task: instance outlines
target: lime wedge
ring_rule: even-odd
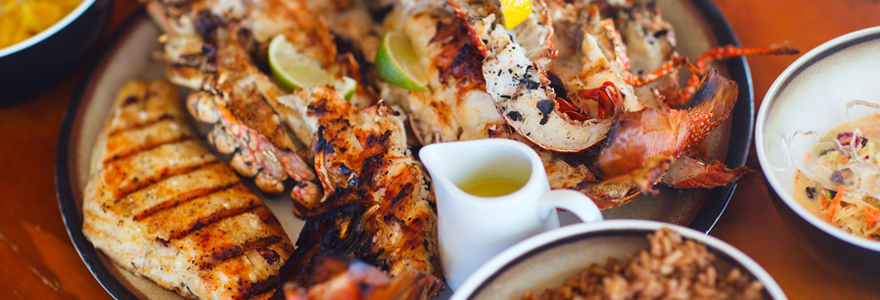
[[[286,89],[292,90],[302,87],[309,87],[326,84],[333,84],[336,89],[343,93],[347,100],[351,97],[357,88],[357,82],[350,77],[344,77],[340,80],[336,80],[333,76],[325,71],[318,62],[297,52],[293,44],[289,42],[283,34],[279,34],[272,39],[270,43],[268,57],[271,70]]]
[[[376,54],[375,65],[380,77],[387,82],[406,89],[416,91],[427,91],[427,75],[418,63],[418,59],[412,46],[407,38],[399,32],[389,31],[383,36]]]
[[[345,99],[350,99],[353,95],[357,88],[357,82],[353,79],[349,77],[345,76],[341,79],[343,80],[338,81],[334,84],[335,88],[343,93]]]

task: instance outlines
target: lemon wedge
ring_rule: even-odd
[[[513,29],[527,19],[532,12],[532,8],[530,0],[500,0],[505,28],[509,30]]]

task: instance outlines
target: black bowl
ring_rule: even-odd
[[[10,105],[31,97],[52,87],[78,67],[94,47],[102,33],[112,7],[112,0],[83,0],[83,2],[67,16],[46,30],[26,40],[0,50],[0,106]]]

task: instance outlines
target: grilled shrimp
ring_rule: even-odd
[[[316,257],[311,272],[311,278],[315,279],[315,284],[310,288],[291,281],[283,286],[283,293],[286,300],[338,300],[373,299],[377,300],[392,299],[425,299],[426,295],[413,295],[411,286],[422,286],[428,278],[411,272],[391,278],[373,266],[357,260],[336,255],[329,255],[323,254]]]
[[[291,262],[308,264],[316,253],[334,250],[327,247],[317,248],[326,235],[334,239],[353,238],[359,246],[352,249],[333,251],[358,257],[383,268],[392,277],[414,273],[425,278],[418,286],[406,286],[410,290],[432,296],[442,288],[434,241],[436,217],[429,179],[407,148],[402,116],[384,103],[368,105],[376,96],[359,89],[355,94],[365,98],[362,110],[343,98],[340,92],[331,86],[299,88],[290,94],[261,72],[258,62],[268,39],[282,32],[303,55],[313,58],[330,74],[358,79],[358,66],[350,54],[337,54],[330,31],[322,20],[299,1],[255,1],[216,3],[205,0],[186,4],[151,2],[151,10],[168,28],[163,56],[170,63],[168,74],[180,84],[196,88],[199,101],[187,101],[190,108],[199,120],[216,122],[224,127],[224,135],[213,133],[211,139],[222,152],[227,141],[244,153],[259,153],[270,160],[284,153],[309,152],[299,158],[308,157],[318,176],[306,167],[312,177],[302,177],[293,190],[295,213],[309,218],[299,241],[304,247],[292,257]],[[250,143],[273,139],[269,138],[288,138],[290,143],[276,149],[252,148]],[[334,226],[318,225],[354,220],[343,225],[358,229],[334,235]],[[274,128],[254,127],[242,122],[242,115],[259,122],[271,122]],[[244,166],[255,165],[266,169],[264,160],[249,160],[244,156]],[[308,147],[297,148],[291,136]],[[242,130],[248,132],[246,136],[235,135]],[[241,105],[238,111],[231,108]]]
[[[336,37],[337,42],[341,41],[346,44],[350,44],[349,50],[364,56],[366,62],[372,63],[383,31],[382,24],[375,19],[389,9],[392,4],[390,0],[377,1],[373,0],[307,0],[309,5],[326,20],[328,26]]]
[[[232,47],[260,49],[272,36],[283,31],[296,41],[308,40],[330,51],[304,50],[322,63],[333,64],[333,52],[326,37],[306,34],[312,29],[294,31],[293,16],[303,16],[296,2],[282,1],[254,1],[241,6],[233,2],[200,1],[181,3],[155,0],[148,3],[148,10],[167,32],[159,39],[165,44],[161,56],[168,64],[165,74],[175,83],[195,90],[187,99],[187,107],[197,120],[215,125],[208,138],[220,153],[235,153],[230,164],[241,176],[256,177],[256,185],[266,193],[280,193],[284,190],[283,182],[289,177],[300,183],[294,190],[294,194],[304,197],[301,201],[320,197],[317,187],[311,181],[315,179],[315,175],[303,158],[296,153],[302,147],[289,137],[284,126],[264,99],[272,96],[258,88],[259,82],[269,79],[250,63],[249,56],[228,50]],[[238,31],[230,25],[242,23],[250,28],[245,39],[239,40],[230,37],[229,30]]]
[[[293,110],[298,110],[313,136],[310,143],[315,154],[315,167],[324,189],[324,197],[318,206],[309,212],[310,216],[297,242],[301,247],[292,258],[299,270],[294,277],[295,282],[308,270],[314,256],[322,251],[354,256],[376,265],[393,277],[413,272],[429,277],[426,285],[410,287],[414,293],[430,296],[440,291],[442,284],[436,249],[436,216],[430,180],[420,164],[412,156],[408,148],[403,123],[403,116],[386,104],[382,103],[359,110],[348,103],[338,91],[327,85],[299,90],[280,99]]]

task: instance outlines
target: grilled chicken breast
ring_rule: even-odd
[[[92,154],[90,174],[84,197],[83,210],[84,217],[83,232],[88,239],[121,267],[189,298],[210,299],[263,299],[270,297],[280,280],[279,271],[293,251],[293,246],[278,221],[257,195],[242,183],[233,170],[217,158],[195,135],[188,123],[174,86],[161,80],[148,83],[133,81],[125,84],[117,96],[110,115]]]

